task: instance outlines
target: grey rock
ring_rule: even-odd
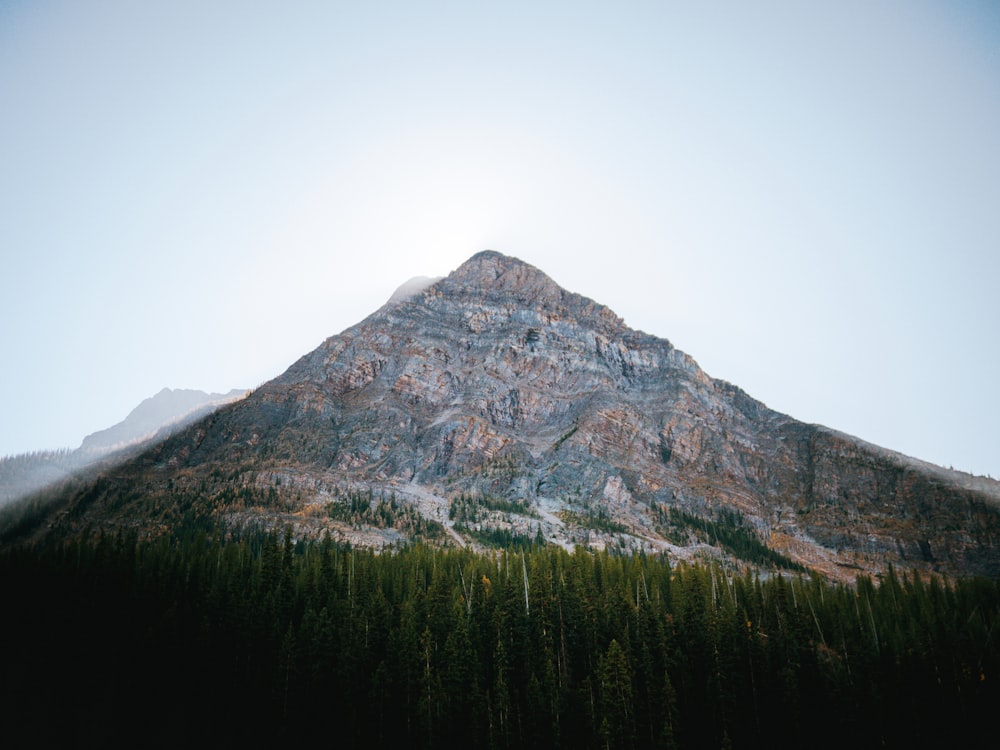
[[[345,493],[362,491],[412,504],[423,516],[450,527],[440,542],[475,541],[456,532],[442,512],[458,497],[525,503],[526,512],[485,512],[478,523],[542,534],[555,543],[663,551],[682,559],[711,554],[740,565],[731,548],[685,524],[669,523],[671,510],[710,520],[737,511],[745,533],[789,559],[836,579],[897,566],[954,575],[1000,573],[1000,484],[936,467],[773,411],[733,385],[707,376],[693,359],[666,340],[630,329],[609,308],[566,290],[528,263],[490,251],[475,255],[446,278],[411,285],[362,322],[329,339],[255,392],[174,436],[116,475],[121,482],[141,482],[151,499],[167,495],[165,487],[200,481],[210,492],[223,493],[223,480],[270,493],[251,510],[220,503],[211,510],[217,520],[238,525],[255,516],[275,525],[289,523],[302,535],[330,533],[365,544],[372,534],[327,516]],[[86,514],[89,522],[116,523],[99,501]],[[132,504],[129,511],[141,518],[143,506]]]

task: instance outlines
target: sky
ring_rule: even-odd
[[[536,265],[564,287],[610,306],[631,326],[670,340],[715,377],[732,382],[772,408],[944,466],[1000,478],[1000,3],[986,0],[793,2],[363,2],[79,2],[0,0],[0,455],[77,446],[85,435],[113,424],[162,387],[224,391],[263,384],[326,339],[366,317],[413,275],[443,276],[479,250],[494,249]]]

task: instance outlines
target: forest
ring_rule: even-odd
[[[0,589],[4,594],[0,716],[7,747],[84,745],[253,747],[307,741],[340,747],[457,748],[679,748],[926,747],[946,736],[952,746],[978,747],[995,732],[995,712],[1000,703],[1000,585],[991,579],[925,580],[891,571],[877,581],[862,576],[849,586],[790,571],[733,571],[710,565],[669,564],[666,558],[564,550],[539,543],[481,553],[416,545],[381,553],[259,530],[232,536],[200,530],[150,541],[101,535],[0,553]]]

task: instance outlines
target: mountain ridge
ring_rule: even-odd
[[[86,522],[113,527],[126,523],[151,534],[192,517],[234,529],[252,523],[379,547],[426,536],[436,543],[482,545],[485,539],[542,537],[557,544],[665,553],[684,560],[706,555],[734,563],[750,562],[719,541],[722,532],[736,534],[763,559],[807,567],[834,578],[896,566],[953,575],[1000,572],[1000,483],[960,487],[956,477],[826,428],[799,422],[764,405],[734,385],[711,377],[667,340],[631,329],[610,308],[562,288],[535,266],[490,250],[475,255],[447,276],[384,306],[297,360],[280,376],[145,452],[138,460],[110,474],[103,490],[63,500],[65,510],[53,527],[69,534]],[[127,504],[132,519],[110,512],[121,486],[142,495]],[[382,506],[397,508],[391,521],[374,518]]]
[[[155,395],[143,400],[121,421],[109,427],[87,435],[76,449],[48,450],[0,458],[0,506],[4,505],[69,479],[75,475],[106,462],[123,461],[142,446],[165,438],[170,434],[210,412],[245,395],[246,390],[234,389],[225,394],[213,393],[190,389],[172,389],[165,387]]]
[[[243,397],[247,389],[233,389],[226,393],[212,393],[191,389],[173,389],[165,387],[155,395],[143,400],[121,421],[109,427],[90,434],[83,439],[80,448],[84,452],[105,453],[152,439],[160,430],[173,425],[193,420],[218,407]]]

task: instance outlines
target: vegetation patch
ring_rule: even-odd
[[[689,542],[688,533],[692,532],[701,541],[721,547],[738,559],[758,565],[802,572],[807,571],[804,567],[785,555],[772,549],[761,542],[752,529],[738,511],[724,509],[713,518],[705,518],[691,514],[679,508],[664,508],[657,507],[658,520],[658,532],[669,541],[682,546]]]
[[[552,447],[552,452],[557,451],[561,447],[563,443],[575,434],[578,430],[578,425],[574,425],[573,427],[558,438],[555,442]]]
[[[326,509],[329,518],[353,525],[358,528],[365,526],[381,529],[392,528],[404,533],[413,541],[425,541],[443,539],[446,535],[443,525],[436,521],[424,517],[409,504],[399,502],[393,494],[388,499],[377,497],[370,491],[364,492],[356,491],[350,492],[327,504]]]
[[[589,509],[582,513],[569,510],[562,510],[556,514],[566,525],[609,533],[630,533],[629,528],[622,524],[612,519],[605,508],[601,507],[596,510]]]
[[[449,519],[457,522],[468,523],[474,523],[480,521],[491,511],[514,514],[538,519],[538,512],[524,499],[512,501],[488,496],[468,495],[463,493],[449,502]]]
[[[546,544],[540,530],[536,535],[523,534],[508,528],[477,527],[456,523],[454,527],[456,531],[487,547],[502,549],[526,549]]]

